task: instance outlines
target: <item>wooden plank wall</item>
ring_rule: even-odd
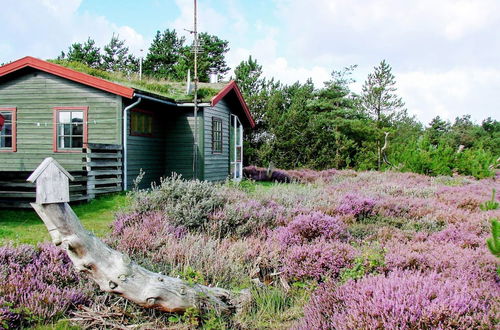
[[[204,152],[205,156],[204,179],[208,181],[224,181],[229,175],[229,136],[230,116],[231,112],[228,103],[224,100],[222,100],[213,107],[209,107],[205,109],[204,120],[205,133]],[[223,139],[222,154],[212,154],[212,118],[216,117],[222,120],[222,131]]]
[[[84,165],[82,161],[82,153],[53,153],[53,108],[68,106],[88,106],[88,142],[115,144],[121,144],[121,116],[122,104],[121,97],[67,80],[50,74],[38,71],[24,71],[24,73],[6,81],[0,81],[0,107],[17,107],[17,152],[0,152],[0,171],[33,171],[45,157],[52,156],[65,168],[69,171],[81,171]]]
[[[26,180],[32,172],[24,172],[17,171],[13,172],[0,172],[0,208],[31,208],[29,203],[34,202],[36,197],[35,184],[26,181]],[[76,180],[70,182],[69,191],[70,189],[70,199],[72,202],[77,201],[84,201],[88,200],[87,189],[87,179],[86,172],[82,171],[70,172],[75,179]]]
[[[165,123],[166,136],[165,165],[164,175],[169,177],[173,173],[181,174],[184,179],[192,179],[193,175],[193,164],[192,166],[193,156],[194,128],[194,117],[192,108],[188,108],[179,113],[175,116],[170,117]],[[204,123],[203,125],[204,108],[198,112],[199,144],[200,151],[204,141]],[[198,170],[197,179],[204,180],[203,174],[204,153],[198,152]]]
[[[167,106],[162,106],[145,102],[137,107],[141,108],[146,103],[145,109],[153,112],[153,136],[139,136],[130,134],[131,115],[128,116],[127,139],[127,146],[128,150],[127,161],[127,189],[132,189],[134,186],[134,182],[140,173],[141,169],[145,173],[138,187],[142,189],[150,188],[152,182],[159,183],[160,177],[164,176],[165,162],[165,134],[169,134],[165,124],[169,120],[166,114],[171,112]]]

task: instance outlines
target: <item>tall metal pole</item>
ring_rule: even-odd
[[[143,54],[142,56],[143,49],[140,49],[139,67],[139,80],[142,80],[142,68]]]
[[[197,0],[194,0],[194,32],[193,30],[194,36],[194,129],[193,162],[193,178],[197,177],[198,139],[198,125],[197,121],[198,103],[197,95],[198,87],[198,72],[197,63],[198,45],[197,20]]]

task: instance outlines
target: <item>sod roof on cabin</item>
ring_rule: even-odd
[[[49,62],[63,66],[73,70],[87,74],[115,83],[132,88],[140,92],[144,92],[161,96],[179,103],[193,102],[193,94],[186,94],[186,82],[178,82],[166,80],[160,80],[149,77],[145,77],[141,80],[139,80],[138,74],[132,74],[128,76],[120,72],[109,72],[89,67],[84,64],[77,62],[72,62],[64,60],[49,60]],[[226,86],[229,82],[223,82],[219,83],[198,83],[198,99],[202,102],[208,102]]]

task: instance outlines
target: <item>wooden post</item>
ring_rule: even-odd
[[[191,307],[207,304],[221,311],[232,311],[237,305],[237,301],[232,293],[224,289],[197,285],[191,285],[178,278],[169,277],[161,274],[151,272],[135,263],[126,255],[109,247],[91,233],[84,229],[80,221],[67,202],[69,201],[67,180],[73,178],[53,158],[46,158],[30,177],[28,181],[37,182],[37,203],[30,203],[43,221],[48,230],[54,244],[59,245],[66,251],[76,270],[88,274],[99,286],[103,291],[115,293],[128,299],[144,307],[170,312],[181,312]]]
[[[94,173],[90,164],[91,164],[92,160],[92,150],[90,146],[86,146],[86,160],[87,182],[87,196],[89,200],[91,200],[95,198],[95,187],[96,177]]]

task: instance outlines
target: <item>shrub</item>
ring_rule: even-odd
[[[478,249],[468,248],[462,248],[452,243],[425,241],[421,242],[410,242],[406,243],[394,242],[386,246],[387,250],[385,258],[385,264],[389,270],[397,269],[414,270],[425,272],[434,272],[444,274],[449,277],[477,282],[482,281],[495,281],[495,260],[491,255],[487,254],[484,246]]]
[[[295,245],[289,248],[283,259],[283,272],[285,277],[292,280],[313,279],[320,280],[329,277],[337,277],[342,269],[349,266],[357,251],[348,244],[337,242],[327,242],[321,241],[313,244]]]
[[[245,177],[255,181],[267,181],[283,183],[287,183],[291,182],[291,178],[285,171],[277,169],[275,170],[271,169],[259,168],[255,166],[248,166],[243,169],[243,173]]]
[[[77,306],[88,304],[91,291],[90,287],[84,287],[80,282],[80,278],[74,271],[70,261],[65,252],[51,244],[41,244],[38,250],[30,246],[21,246],[17,248],[8,245],[0,247],[0,326],[13,328],[27,326],[38,322],[55,320]]]
[[[383,269],[385,265],[384,260],[384,251],[377,247],[373,248],[370,248],[364,251],[363,251],[362,255],[358,256],[354,259],[350,268],[345,268],[341,271],[340,276],[340,282],[345,282],[350,279],[356,280],[362,278],[368,274],[375,274],[379,273]]]
[[[468,329],[475,328],[495,328],[496,312],[500,306],[496,297],[497,290],[493,287],[479,285],[475,283],[453,278],[447,278],[436,273],[429,273],[425,274],[409,271],[394,271],[387,275],[369,276],[356,281],[351,280],[339,287],[331,281],[323,284],[313,295],[309,303],[305,308],[305,316],[296,329],[421,329],[440,328]]]
[[[277,231],[277,236],[285,248],[293,244],[301,244],[311,242],[319,238],[328,240],[345,238],[347,235],[346,226],[339,217],[332,217],[320,212],[314,212],[312,213],[297,215],[287,226],[279,228]]]
[[[236,240],[232,238],[227,238],[218,239],[203,233],[190,233],[183,227],[173,225],[166,216],[159,212],[150,212],[146,213],[135,213],[127,215],[120,215],[114,224],[114,230],[109,240],[121,251],[129,253],[135,261],[150,269],[174,276],[188,273],[192,270],[202,275],[207,284],[228,285],[239,285],[243,282],[250,281],[250,276],[265,276],[278,270],[280,265],[279,248],[271,241],[256,237],[252,237]]]
[[[491,193],[495,186],[496,186],[494,182],[489,180],[483,180],[482,182],[452,187],[444,187],[439,189],[436,194],[438,200],[457,208],[472,211],[480,210],[484,200],[493,195]],[[489,201],[495,202],[494,197]]]
[[[122,251],[140,256],[152,255],[171,237],[178,239],[183,238],[187,233],[186,227],[173,225],[169,218],[160,212],[150,212],[142,213],[134,212],[129,214],[122,214],[118,215],[116,220],[112,223],[113,232],[112,236],[115,240],[114,244]]]
[[[376,203],[375,199],[354,194],[345,195],[337,209],[338,213],[346,215],[351,215],[355,217],[359,220],[370,216]]]
[[[132,211],[143,213],[150,211],[160,211],[165,213],[171,220],[174,225],[180,225],[190,229],[200,229],[206,225],[210,214],[224,205],[224,199],[218,188],[215,184],[209,182],[196,180],[183,180],[179,175],[175,174],[170,177],[162,179],[160,186],[153,186],[150,192],[144,191],[135,192],[133,195]]]
[[[253,234],[258,234],[267,228],[274,228],[277,222],[283,215],[285,211],[284,207],[271,200],[267,201],[259,201],[251,199],[243,199],[225,204],[224,208],[214,213],[210,218],[211,225],[209,231],[217,237],[224,237],[229,235],[246,236]]]

